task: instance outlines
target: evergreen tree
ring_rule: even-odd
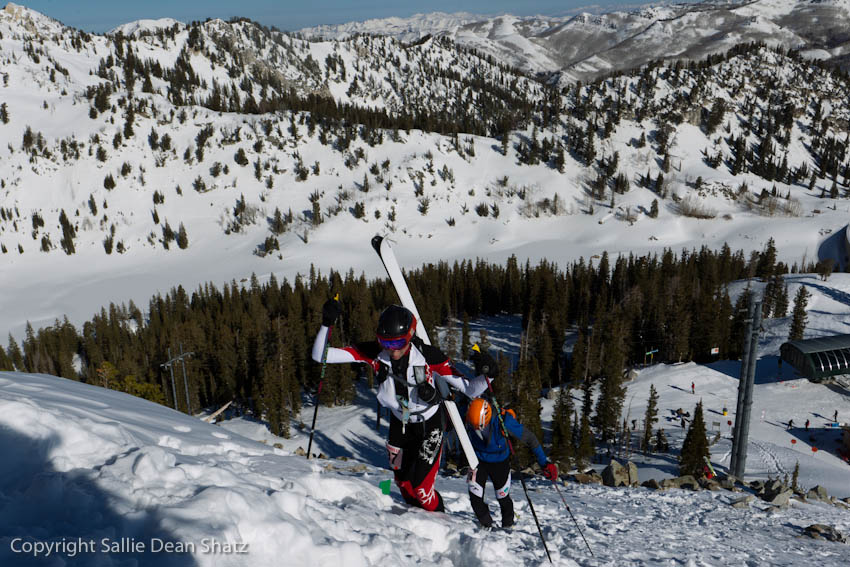
[[[610,313],[603,323],[602,342],[605,346],[605,354],[601,361],[601,374],[600,390],[596,405],[593,424],[600,435],[603,442],[610,442],[614,439],[619,423],[625,396],[625,389],[623,383],[623,371],[626,359],[625,344],[625,331],[620,311]]]
[[[570,459],[573,455],[573,433],[571,425],[571,419],[574,411],[570,389],[566,384],[562,384],[554,409],[552,419],[552,457],[559,462],[562,467],[569,466]]]
[[[773,317],[785,317],[787,314],[789,304],[788,289],[787,283],[781,275],[774,276],[779,283],[777,285],[778,290],[775,301],[773,311]]]
[[[457,359],[458,355],[458,346],[459,348],[458,340],[459,340],[457,327],[453,322],[449,322],[446,328],[444,341],[443,342],[443,352],[451,359]]]
[[[777,253],[774,240],[771,236],[769,239],[765,249],[760,255],[756,270],[756,276],[762,278],[770,278],[775,272],[776,266]]]
[[[11,359],[7,354],[5,350],[0,346],[0,370],[5,371],[14,371],[13,363]]]
[[[590,462],[595,453],[595,442],[591,427],[592,395],[592,386],[590,380],[586,380],[583,385],[583,395],[582,414],[580,420],[576,450],[576,462],[577,466],[586,464]]]
[[[63,234],[62,238],[60,242],[63,249],[67,255],[72,255],[75,251],[74,239],[76,236],[76,232],[73,226],[70,222],[63,208],[60,213],[59,219]]]
[[[705,459],[710,456],[708,440],[706,436],[706,429],[703,414],[703,405],[701,400],[695,407],[693,418],[683,443],[679,459],[679,472],[680,476],[691,475],[698,479],[704,475]]]
[[[554,166],[560,173],[564,173],[565,169],[565,157],[564,148],[559,145],[555,155]]]
[[[587,370],[588,346],[584,331],[579,331],[578,339],[573,348],[572,356],[571,379],[572,384],[582,384],[586,379]]]
[[[469,360],[469,351],[471,347],[470,340],[470,331],[469,318],[468,314],[464,311],[462,318],[461,350],[461,360]]]
[[[658,399],[658,395],[654,385],[651,384],[649,397],[644,419],[644,425],[645,429],[641,445],[641,449],[648,452],[652,436],[652,425],[657,419],[657,415],[658,411],[657,407]]]
[[[187,233],[184,224],[181,221],[176,238],[176,241],[180,249],[184,249],[188,247],[189,242]]]
[[[807,314],[806,310],[808,299],[810,295],[805,286],[801,286],[795,296],[792,314],[792,320],[788,337],[789,341],[798,340],[802,340],[805,328],[807,324]]]
[[[655,444],[657,453],[658,452],[666,453],[669,449],[669,447],[666,436],[663,429],[659,429],[656,433],[656,442]]]
[[[527,357],[520,361],[512,377],[515,403],[514,408],[517,413],[518,420],[536,436],[539,440],[543,441],[542,430],[542,424],[540,416],[541,406],[539,398],[541,390],[541,381],[539,369],[536,359],[532,357]],[[522,443],[514,446],[517,457],[522,466],[527,466],[536,461],[529,448]]]

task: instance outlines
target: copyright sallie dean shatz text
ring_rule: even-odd
[[[57,540],[43,541],[17,537],[10,540],[10,549],[12,553],[38,557],[62,556],[72,558],[79,555],[100,553],[121,554],[177,553],[198,554],[247,554],[249,550],[249,543],[223,541],[212,538],[203,538],[198,541],[177,541],[155,538],[140,540],[133,538],[103,538],[99,540],[82,538],[70,539],[64,538]]]

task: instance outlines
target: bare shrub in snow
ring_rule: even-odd
[[[775,216],[798,217],[802,215],[802,203],[796,198],[788,199],[776,196],[767,196],[761,200],[750,198],[744,201],[745,207],[750,211],[763,216],[771,217]]]
[[[707,205],[700,199],[691,195],[689,195],[680,200],[674,205],[678,213],[684,216],[701,219],[714,219],[717,215],[717,211]]]

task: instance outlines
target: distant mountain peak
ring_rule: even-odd
[[[172,18],[162,18],[158,19],[142,19],[120,25],[107,32],[107,34],[114,34],[121,33],[126,36],[133,36],[140,33],[149,32],[154,32],[160,29],[170,28],[176,25],[182,25],[182,23]]]
[[[418,13],[406,18],[402,17],[393,17],[373,19],[357,22],[351,22],[335,25],[321,25],[302,29],[298,32],[308,37],[320,37],[328,39],[344,39],[358,33],[382,35],[391,35],[402,41],[412,41],[430,34],[441,33],[459,28],[467,24],[486,20],[493,16],[478,15],[466,12],[447,13],[443,12],[432,12],[430,13]]]
[[[33,32],[57,32],[63,27],[60,22],[41,13],[21,5],[9,2],[4,7],[0,13],[0,19],[6,18],[14,22],[17,22],[28,31]]]

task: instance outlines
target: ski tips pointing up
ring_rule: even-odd
[[[382,241],[383,241],[383,237],[379,235],[375,235],[372,239],[371,242],[372,246],[378,254],[380,254],[380,250]]]

